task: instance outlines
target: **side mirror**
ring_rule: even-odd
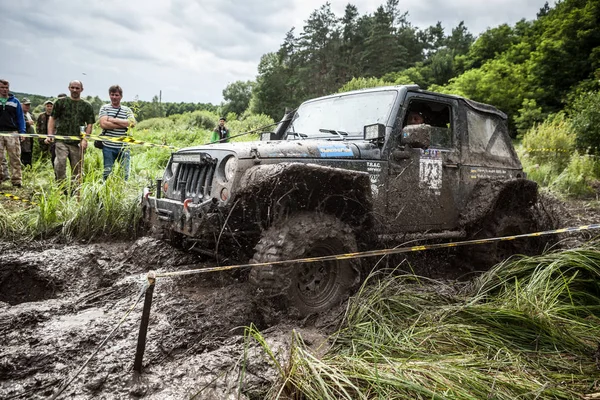
[[[374,140],[384,138],[386,129],[385,125],[379,123],[377,124],[367,125],[363,127],[364,139],[367,140]]]
[[[404,127],[401,136],[400,144],[408,145],[414,148],[418,148],[425,149],[429,148],[431,141],[431,126],[424,124],[418,125],[409,125]]]

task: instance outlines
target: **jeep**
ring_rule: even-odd
[[[164,233],[175,244],[216,258],[220,262],[261,263],[357,252],[381,245],[397,246],[411,239],[438,240],[472,239],[525,233],[537,228],[533,212],[538,192],[536,183],[527,180],[508,133],[507,116],[496,108],[461,97],[422,90],[415,84],[350,91],[309,100],[284,116],[273,132],[263,134],[260,141],[210,144],[182,149],[173,153],[161,179],[157,179],[156,187],[146,189],[142,201],[143,217],[154,229]],[[339,259],[335,261],[261,266],[251,268],[249,279],[262,293],[283,298],[287,307],[302,315],[324,311],[347,297],[359,284],[364,272],[357,259]],[[466,248],[462,256],[480,266],[496,262],[519,249],[521,240]]]

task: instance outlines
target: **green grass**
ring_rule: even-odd
[[[173,149],[144,146],[131,146],[131,168],[130,179],[126,182],[118,166],[106,183],[102,179],[102,153],[90,143],[85,155],[84,180],[74,196],[65,196],[64,192],[69,188],[56,185],[49,157],[37,154],[37,143],[33,166],[23,169],[23,188],[13,188],[8,182],[1,185],[0,190],[37,203],[33,205],[0,196],[0,236],[6,240],[27,240],[54,237],[66,240],[79,239],[134,238],[139,232],[139,201],[143,188],[154,183],[156,178],[161,176]],[[134,138],[145,142],[172,146],[180,148],[209,143],[211,131],[189,123],[194,117],[185,116],[144,121],[131,133]],[[249,116],[246,120],[230,122],[233,135],[273,122],[263,116]],[[252,134],[233,139],[233,141],[256,140],[259,134]],[[209,125],[212,117],[217,122],[219,116],[203,113],[204,125]],[[100,130],[96,127],[94,134],[99,134]]]
[[[279,361],[280,380],[270,391],[270,398],[327,399],[579,399],[586,393],[600,392],[600,374],[597,363],[600,333],[600,251],[597,242],[581,248],[506,261],[467,285],[459,286],[412,276],[395,276],[387,272],[373,274],[349,305],[343,327],[331,336],[325,356],[318,357],[295,332],[292,349],[284,362]],[[266,347],[259,332],[251,329],[250,334]]]

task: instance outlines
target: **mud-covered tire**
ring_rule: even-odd
[[[466,254],[473,269],[482,270],[486,270],[499,263],[516,254],[523,255],[531,255],[540,254],[544,248],[544,241],[539,237],[533,237],[529,238],[522,238],[511,240],[496,241],[489,244],[479,245],[475,245],[466,249]],[[483,222],[482,229],[471,239],[481,239],[520,235],[539,231],[541,229],[531,209],[527,209],[518,211],[502,210],[498,210],[489,218]]]
[[[304,316],[325,311],[345,300],[358,285],[360,276],[357,259],[345,259],[322,262],[274,265],[252,267],[250,274],[250,282],[258,288],[267,297],[275,299],[293,315]],[[314,212],[307,212],[295,215],[285,220],[280,221],[264,232],[259,242],[255,248],[256,252],[250,263],[261,263],[357,252],[357,246],[355,236],[351,228],[333,216]]]

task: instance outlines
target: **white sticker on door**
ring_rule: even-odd
[[[438,158],[420,158],[420,164],[419,183],[421,188],[425,188],[438,191],[442,189],[442,160]]]

